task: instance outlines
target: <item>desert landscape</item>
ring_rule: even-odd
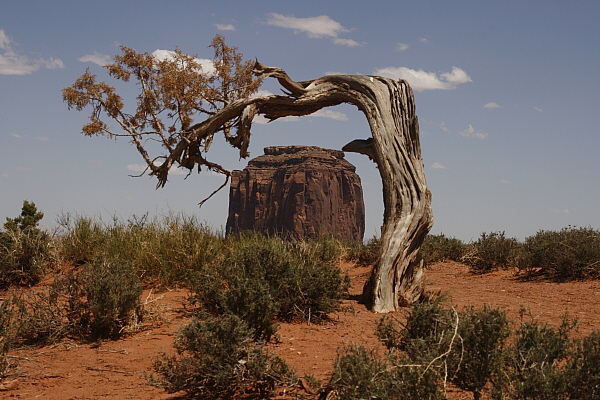
[[[163,390],[149,385],[146,378],[153,373],[153,360],[162,352],[171,353],[175,332],[190,320],[185,305],[188,294],[184,289],[159,292],[144,292],[143,299],[155,318],[137,332],[126,335],[121,340],[87,343],[65,340],[50,346],[22,348],[11,352],[8,357],[17,367],[0,382],[0,398],[47,399],[93,399],[108,398],[131,399],[179,399],[184,393],[168,394]],[[513,270],[500,270],[485,274],[473,274],[466,265],[454,262],[441,262],[428,267],[425,276],[425,291],[446,293],[449,302],[459,308],[487,304],[504,309],[513,323],[518,323],[520,307],[525,307],[539,320],[557,328],[564,313],[580,321],[573,335],[585,335],[600,328],[600,281],[592,280],[558,283],[544,279],[524,280]],[[361,344],[383,352],[383,347],[375,335],[375,327],[381,316],[368,310],[359,301],[362,286],[368,277],[370,267],[344,263],[342,267],[349,275],[352,283],[349,297],[343,301],[340,311],[331,315],[328,321],[321,323],[281,323],[278,331],[279,341],[268,345],[269,350],[279,355],[302,376],[309,374],[325,382],[331,374],[338,349],[351,344]],[[315,398],[307,384],[305,388],[282,390],[274,398]],[[452,399],[470,399],[473,395],[449,386],[447,396]],[[392,314],[394,319],[404,321],[410,308],[406,308]]]

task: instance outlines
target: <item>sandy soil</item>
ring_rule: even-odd
[[[187,293],[179,290],[143,298],[153,300],[149,305],[157,317],[152,326],[118,341],[105,341],[98,344],[89,344],[67,341],[48,347],[21,349],[10,353],[11,360],[19,365],[13,374],[0,382],[0,398],[49,399],[171,399],[178,398],[148,384],[145,377],[152,373],[152,362],[159,352],[172,352],[173,334],[189,319],[182,311]],[[511,271],[500,271],[482,275],[471,274],[466,266],[456,263],[440,263],[430,267],[426,273],[426,290],[444,292],[459,309],[471,305],[478,307],[486,303],[506,309],[510,319],[518,321],[519,309],[523,306],[542,321],[557,327],[564,312],[580,321],[576,335],[585,335],[600,327],[600,281],[556,283],[545,281],[523,281]],[[358,300],[362,286],[368,276],[369,268],[345,265],[352,279],[350,298],[345,300],[341,311],[331,316],[331,321],[323,324],[282,323],[279,330],[280,342],[268,346],[295,368],[299,376],[310,374],[320,379],[326,379],[331,372],[337,349],[350,344],[363,344],[372,348],[381,348],[374,334],[375,325],[381,316],[368,311]],[[472,398],[469,394],[453,390],[448,394],[451,399]],[[404,320],[407,309],[394,313],[395,319]]]

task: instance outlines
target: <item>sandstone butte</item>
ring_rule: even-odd
[[[245,169],[233,171],[231,180],[228,218],[226,228],[228,233],[237,233],[248,229],[270,235],[278,234],[289,237],[309,239],[329,234],[337,239],[363,241],[365,218],[362,186],[354,165],[345,160],[343,151],[319,148],[315,146],[271,146],[264,149],[265,154],[251,160]]]

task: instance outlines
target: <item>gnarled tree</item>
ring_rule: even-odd
[[[135,114],[124,114],[122,100],[111,86],[97,81],[88,71],[72,86],[63,90],[63,97],[69,106],[80,110],[88,106],[92,107],[91,123],[83,127],[84,135],[104,134],[129,137],[147,163],[149,174],[157,178],[159,186],[165,186],[171,167],[178,166],[191,170],[204,166],[229,176],[229,171],[205,158],[215,134],[222,131],[226,141],[239,150],[240,157],[247,157],[252,120],[259,113],[271,120],[287,116],[301,116],[311,114],[323,108],[344,103],[354,104],[366,115],[373,137],[351,141],[342,150],[366,154],[377,164],[383,182],[384,214],[381,241],[381,253],[363,293],[368,304],[377,312],[388,312],[415,301],[421,293],[422,267],[418,255],[419,248],[432,225],[431,195],[426,186],[413,93],[408,83],[375,76],[347,75],[329,75],[311,81],[295,82],[282,69],[242,61],[237,49],[225,46],[222,36],[217,36],[211,45],[215,50],[214,68],[217,72],[206,73],[194,58],[177,51],[172,58],[160,61],[148,54],[140,54],[123,47],[123,55],[115,57],[116,63],[106,66],[113,77],[124,80],[134,73],[142,90]],[[284,91],[283,95],[249,97],[265,77],[277,78]],[[161,145],[161,155],[150,158],[144,138],[155,138]],[[100,118],[102,112],[117,122],[125,133],[113,133]],[[192,119],[200,113],[206,118],[198,123]],[[162,115],[170,120],[170,125],[162,122]]]

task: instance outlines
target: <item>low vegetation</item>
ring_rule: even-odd
[[[561,327],[553,328],[534,319],[523,310],[521,320],[510,341],[509,321],[501,310],[485,306],[479,309],[467,308],[461,311],[443,306],[438,299],[431,302],[417,304],[412,309],[405,324],[401,325],[384,316],[380,321],[375,332],[389,350],[384,357],[362,346],[353,345],[341,350],[334,365],[334,372],[324,392],[334,392],[342,399],[384,398],[397,399],[444,399],[446,386],[450,384],[472,393],[474,399],[481,399],[484,394],[494,399],[587,399],[598,398],[600,388],[600,331],[595,331],[583,339],[573,339],[568,335],[576,323],[565,316]]]
[[[339,267],[341,259],[368,266],[376,261],[382,244],[375,236],[365,244],[345,243],[327,237],[312,241],[292,241],[252,234],[224,237],[193,218],[175,214],[150,220],[146,215],[122,221],[115,218],[108,223],[86,217],[63,215],[59,218],[60,227],[52,236],[38,227],[43,215],[33,203],[25,201],[19,217],[8,218],[0,235],[0,288],[6,292],[0,300],[0,378],[9,374],[13,366],[7,352],[21,345],[47,345],[68,337],[77,340],[117,339],[142,326],[146,314],[140,299],[142,288],[186,287],[190,292],[192,321],[177,333],[173,354],[158,355],[150,382],[170,392],[186,391],[189,395],[205,398],[267,398],[280,386],[298,386],[299,380],[283,360],[265,350],[266,342],[276,340],[279,321],[321,322],[337,309],[348,294],[349,280]],[[385,355],[355,344],[340,350],[330,379],[325,385],[309,376],[304,379],[323,396],[334,392],[341,399],[384,398],[407,399],[443,399],[448,384],[472,393],[475,400],[485,395],[494,399],[557,398],[584,399],[600,397],[600,332],[578,339],[570,338],[575,322],[566,318],[558,329],[540,323],[524,311],[512,334],[504,312],[488,306],[459,310],[446,306],[439,297],[414,305],[404,325],[384,316],[375,331],[388,350]],[[477,241],[468,244],[444,234],[427,236],[420,252],[425,265],[450,259],[467,264],[474,272],[483,273],[500,268],[515,267],[529,275],[542,274],[557,280],[600,278],[600,232],[591,228],[568,227],[558,232],[541,231],[521,242],[500,232],[483,233]],[[50,282],[35,290],[23,289],[39,282],[58,265]]]

